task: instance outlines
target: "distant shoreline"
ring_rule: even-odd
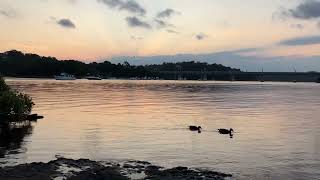
[[[267,81],[282,82],[320,82],[320,72],[311,71],[309,72],[297,72],[294,68],[292,72],[263,72],[263,68],[261,72],[245,72],[240,69],[230,67],[215,63],[211,64],[205,62],[197,61],[165,62],[161,64],[137,65],[132,65],[126,61],[121,64],[114,64],[108,61],[100,62],[85,63],[77,60],[58,60],[57,58],[40,56],[36,54],[25,53],[15,50],[0,53],[0,75],[7,76],[25,78],[53,78],[54,76],[69,79],[72,77],[82,78],[88,76],[100,78],[143,80],[156,80],[160,79],[165,80],[196,80],[235,81],[258,81],[263,82]],[[67,75],[70,77],[66,78],[60,75]]]
[[[166,80],[187,81],[224,81],[245,82],[297,82],[301,82],[320,83],[320,73],[316,72],[301,72],[297,73],[289,72],[264,72],[266,73],[258,72],[241,72],[234,75],[235,76],[254,76],[259,78],[252,79],[254,78],[240,79],[235,78],[227,79],[209,79],[205,80],[201,79],[171,79],[173,78],[167,79],[139,78],[135,77],[129,78],[123,78],[117,77],[103,78],[103,80]],[[53,76],[4,76],[5,79],[42,79],[55,80]],[[85,77],[77,77],[77,80],[85,79]]]

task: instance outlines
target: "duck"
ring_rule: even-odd
[[[222,134],[233,134],[234,131],[231,127],[228,131],[228,129],[218,129],[219,133]]]
[[[198,131],[200,134],[202,127],[200,126],[189,126],[189,130],[192,131]]]

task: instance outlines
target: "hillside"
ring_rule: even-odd
[[[209,64],[201,62],[193,62],[195,61],[172,63],[166,63],[155,65],[135,66],[125,62],[122,64],[113,64],[108,61],[106,61],[99,63],[95,62],[87,64],[77,60],[59,60],[54,57],[46,57],[35,54],[22,53],[21,51],[11,50],[0,54],[0,73],[5,76],[22,77],[51,77],[62,72],[73,74],[79,77],[85,76],[89,74],[92,75],[99,75],[105,77],[120,77],[124,78],[133,77],[146,77],[144,76],[154,77],[159,76],[161,71],[201,71],[205,70],[210,71],[240,71],[239,69],[235,69],[218,64]]]

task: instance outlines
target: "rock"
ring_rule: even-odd
[[[170,169],[172,170],[183,171],[188,170],[188,167],[179,167],[181,166]]]
[[[4,179],[13,180],[19,180],[23,179],[30,180],[47,180],[57,178],[65,178],[73,180],[105,180],[109,179],[116,180],[127,180],[131,173],[144,173],[145,175],[144,179],[158,180],[162,179],[167,180],[171,179],[180,180],[194,179],[222,180],[227,177],[231,177],[232,175],[212,171],[204,170],[194,170],[187,167],[177,167],[169,169],[165,169],[159,166],[155,166],[143,161],[127,162],[122,167],[114,163],[108,163],[108,166],[102,165],[103,163],[98,162],[87,159],[83,159],[75,160],[61,157],[47,163],[34,163],[19,165],[12,167],[8,167],[0,168],[0,180]]]
[[[28,115],[26,118],[26,120],[31,121],[36,121],[40,119],[43,119],[44,117],[45,116],[40,116],[37,114],[30,114],[32,115]]]
[[[127,168],[132,168],[136,167],[130,164],[124,164],[123,167],[124,168],[129,169]]]
[[[111,167],[108,167],[100,169],[95,169],[92,171],[84,171],[68,179],[71,180],[128,180],[128,178],[120,174],[120,173],[118,170]]]
[[[151,165],[151,163],[144,161],[136,161],[136,163],[146,165]]]

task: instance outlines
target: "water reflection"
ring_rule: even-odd
[[[64,82],[49,80],[26,80],[16,79],[7,81],[13,87],[30,94],[36,103],[35,111],[47,118],[38,122],[32,136],[26,138],[21,148],[28,150],[15,155],[0,159],[0,163],[4,161],[13,164],[40,161],[51,161],[57,153],[70,158],[88,158],[97,160],[122,159],[128,159],[147,160],[159,165],[168,166],[180,166],[203,167],[234,174],[237,179],[315,179],[320,176],[320,120],[319,84],[301,83],[270,83],[226,82],[170,81],[118,81],[106,80],[97,82],[85,81]],[[235,128],[235,136],[225,135],[219,135],[217,128]],[[187,128],[191,125],[201,125],[203,130],[201,134],[190,132]]]
[[[6,154],[16,154],[21,149],[22,141],[23,143],[25,137],[31,134],[32,134],[33,128],[30,122],[24,122],[26,123],[22,123],[14,125],[6,125],[0,126],[0,158],[4,158]]]

